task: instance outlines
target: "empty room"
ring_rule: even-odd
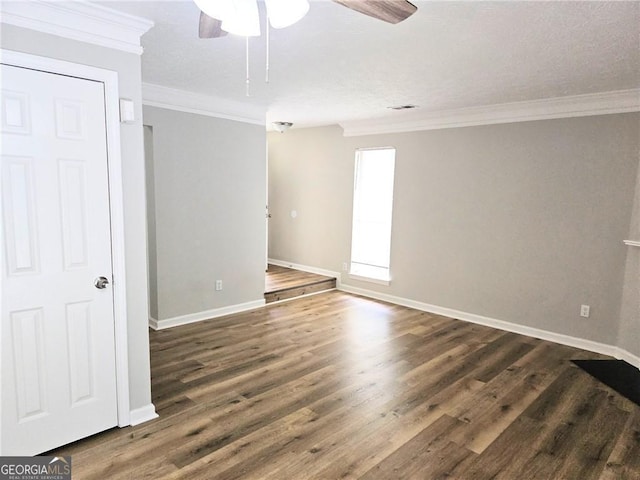
[[[2,321],[0,331],[0,477],[16,479],[275,479],[640,480],[640,1],[616,1],[198,0],[78,1],[0,1]]]

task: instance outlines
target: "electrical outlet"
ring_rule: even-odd
[[[348,271],[348,265],[345,261],[342,265],[343,272],[344,270],[345,272]]]
[[[217,291],[221,291],[223,289],[223,285],[222,280],[216,280],[215,285],[215,290]]]
[[[590,306],[588,305],[581,305],[580,312],[580,316],[583,317],[588,318],[590,315]]]

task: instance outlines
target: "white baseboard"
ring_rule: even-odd
[[[640,369],[640,357],[616,346],[522,325],[515,324],[510,322],[417,301],[348,285],[342,284],[341,279],[341,273],[277,259],[269,258],[268,263],[270,264],[336,278],[336,288],[339,290],[419,310],[515,333],[610,356],[624,361]],[[213,318],[221,316],[259,308],[265,305],[264,300],[232,306],[163,320],[149,319],[150,328],[157,330]],[[281,301],[267,304],[271,305],[290,300],[286,299]]]
[[[621,348],[617,347],[616,350],[612,356],[618,359],[623,360],[639,369],[640,369],[640,357],[633,354]]]
[[[336,285],[339,290],[341,286],[341,273],[315,267],[308,266],[290,262],[277,259],[268,258],[268,263],[278,266],[284,267],[316,274],[336,278]]]
[[[640,369],[640,358],[619,347],[598,342],[549,331],[512,323],[479,315],[399,297],[343,284],[339,290],[419,310],[490,327],[505,331],[511,332],[581,349],[615,357],[624,360]]]
[[[152,420],[160,416],[156,413],[155,407],[152,403],[143,407],[136,409],[130,411],[130,425],[133,426]]]
[[[176,326],[188,324],[242,312],[259,308],[265,306],[265,299],[258,300],[214,309],[165,319],[157,320],[149,317],[149,326],[155,330],[160,330]]]

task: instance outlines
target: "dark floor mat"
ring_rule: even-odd
[[[640,370],[626,362],[621,360],[572,360],[573,363],[597,379],[640,406]]]

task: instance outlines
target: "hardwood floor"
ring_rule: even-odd
[[[266,274],[265,302],[269,303],[333,289],[336,287],[336,278],[325,276],[269,264]]]
[[[153,399],[161,418],[136,427],[112,430],[58,450],[55,455],[72,455],[74,479],[313,479],[456,479],[460,480],[517,479],[640,479],[640,408],[601,384],[568,361],[575,358],[607,358],[592,353],[333,291],[215,320],[151,333]]]

